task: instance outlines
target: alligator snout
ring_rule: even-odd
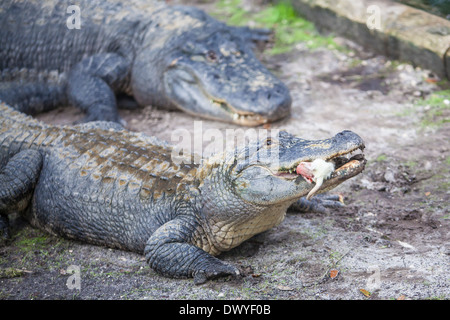
[[[277,84],[272,88],[262,92],[259,97],[258,105],[263,107],[264,109],[260,111],[255,111],[258,113],[262,111],[264,116],[270,121],[275,121],[285,117],[289,115],[292,101],[290,93],[288,89],[285,85],[281,84]]]
[[[228,108],[233,118],[233,122],[249,126],[262,124],[279,120],[288,116],[290,113],[292,101],[289,89],[278,79],[272,78],[269,83],[262,85],[248,84],[239,89],[240,95],[229,94],[227,100]]]
[[[360,136],[353,132],[348,130],[343,130],[345,131],[340,132],[333,137],[333,140],[336,144],[341,145],[346,142],[354,145],[358,146],[359,149],[363,150],[365,147],[363,139]]]

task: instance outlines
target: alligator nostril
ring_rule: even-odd
[[[278,94],[282,94],[286,91],[285,88],[279,85],[275,85],[274,87],[274,91]]]
[[[348,130],[344,130],[344,131],[338,133],[337,136],[344,136],[351,135],[355,134],[353,132]]]

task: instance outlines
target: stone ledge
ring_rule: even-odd
[[[450,21],[445,19],[411,7],[388,0],[290,0],[298,13],[316,24],[319,29],[330,31],[349,38],[367,48],[395,59],[409,62],[435,72],[441,78],[446,77],[450,79]],[[376,12],[368,9],[371,5],[377,7],[370,7],[379,12],[379,20],[374,19]]]

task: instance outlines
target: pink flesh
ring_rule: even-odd
[[[310,183],[314,182],[313,181],[314,176],[310,167],[310,163],[308,162],[302,162],[297,166],[296,171],[297,174],[302,176]]]

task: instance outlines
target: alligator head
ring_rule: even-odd
[[[249,156],[246,161],[238,161],[236,166],[233,170],[236,176],[235,183],[237,192],[245,201],[263,205],[272,205],[296,200],[310,192],[314,185],[308,178],[299,174],[299,165],[321,159],[333,164],[334,169],[322,184],[319,193],[332,189],[344,181],[360,173],[364,168],[366,161],[361,153],[349,158],[344,157],[364,148],[364,144],[361,138],[351,131],[344,131],[329,139],[321,140],[304,140],[282,131],[277,138],[268,138],[255,153]]]
[[[301,139],[282,131],[277,135],[249,145],[237,152],[228,152],[224,163],[212,160],[204,166],[213,172],[202,175],[207,177],[199,188],[206,190],[202,192],[203,201],[202,210],[204,215],[209,217],[212,232],[215,236],[218,251],[228,250],[254,235],[275,226],[282,221],[289,206],[307,194],[314,188],[315,184],[296,172],[299,166],[320,159],[332,164],[333,170],[326,176],[317,191],[319,193],[330,190],[346,180],[362,172],[365,166],[366,161],[361,153],[352,156],[356,151],[365,149],[363,141],[358,135],[350,131],[344,131],[329,139],[313,141]]]
[[[133,94],[139,104],[175,107],[192,114],[212,119],[235,123],[242,125],[253,126],[281,119],[290,113],[291,98],[287,87],[264,67],[255,56],[248,42],[248,37],[242,34],[251,31],[228,26],[212,18],[200,10],[189,7],[172,7],[171,10],[161,10],[150,26],[140,51],[137,53],[132,72],[132,86]]]

